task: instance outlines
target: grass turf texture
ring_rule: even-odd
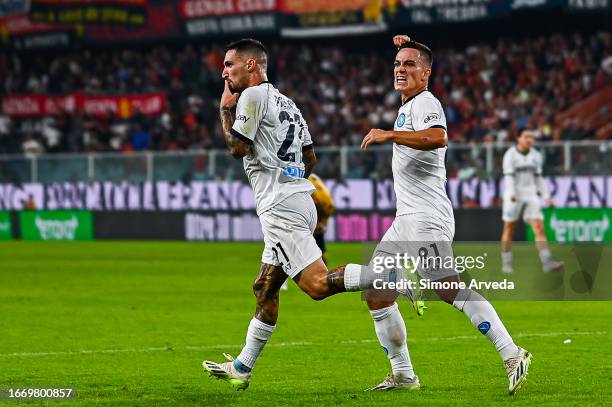
[[[261,244],[135,243],[113,242],[77,243],[46,243],[10,242],[0,243],[0,388],[49,387],[75,387],[77,399],[61,402],[70,405],[138,405],[163,404],[240,405],[391,405],[396,403],[478,405],[542,404],[555,405],[604,405],[612,403],[610,302],[587,302],[503,301],[494,304],[517,343],[535,354],[526,387],[513,397],[507,396],[507,379],[498,355],[489,343],[460,312],[441,302],[429,302],[424,318],[417,318],[407,302],[400,304],[407,325],[411,358],[423,386],[419,392],[368,393],[362,390],[381,381],[389,370],[388,361],[377,342],[369,314],[358,293],[343,294],[320,302],[313,302],[291,282],[290,291],[282,293],[279,326],[255,367],[251,387],[245,392],[235,392],[228,384],[203,375],[202,359],[222,360],[222,351],[237,355],[255,306],[250,286],[258,270]],[[360,245],[331,244],[330,264],[361,260]],[[515,258],[522,259],[521,252],[532,248],[517,248]],[[535,261],[532,272],[540,272]],[[573,339],[571,344],[562,343],[567,338]]]

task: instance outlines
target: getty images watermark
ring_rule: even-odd
[[[612,245],[596,242],[588,242],[564,244],[550,243],[549,247],[553,257],[564,263],[564,268],[551,272],[545,272],[535,242],[515,242],[512,247],[512,257],[513,273],[503,273],[501,248],[499,242],[382,242],[362,246],[363,264],[369,264],[363,268],[362,278],[367,279],[374,288],[373,292],[364,295],[364,299],[370,299],[374,296],[383,296],[390,291],[411,291],[430,299],[437,299],[436,291],[451,289],[471,289],[486,293],[488,299],[507,300],[603,300],[612,301],[612,273],[603,272],[612,268]]]
[[[507,279],[500,281],[480,281],[474,278],[469,279],[467,283],[463,281],[437,281],[445,277],[461,274],[467,271],[480,271],[485,270],[488,253],[476,256],[466,255],[467,256],[438,255],[428,256],[422,251],[420,255],[412,256],[407,253],[379,254],[372,258],[371,265],[373,273],[380,274],[380,278],[375,278],[373,283],[375,289],[408,290],[428,290],[451,289],[478,289],[513,290],[515,287],[514,282]],[[408,278],[417,273],[421,275],[420,279]],[[431,246],[438,247],[433,244]]]

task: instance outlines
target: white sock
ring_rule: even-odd
[[[466,314],[472,323],[478,330],[489,338],[504,361],[511,357],[515,356],[518,351],[518,347],[514,343],[510,335],[501,321],[492,305],[483,297],[478,293],[469,289],[461,289],[452,305]]]
[[[381,284],[392,281],[395,282],[397,278],[397,274],[394,267],[388,268],[384,267],[379,271],[375,271],[374,267],[370,265],[346,264],[344,271],[344,284],[346,291],[361,291],[374,288],[376,280]]]
[[[399,374],[405,377],[412,378],[415,376],[409,354],[406,339],[406,329],[404,321],[399,311],[397,303],[394,303],[392,306],[376,310],[369,310],[373,319],[377,336],[390,361],[392,369],[394,374]]]
[[[346,291],[359,291],[360,289],[361,270],[361,266],[356,264],[346,264],[344,272],[344,283]]]
[[[501,256],[502,254],[502,260],[504,265],[511,265],[512,263],[512,251],[502,251]]]
[[[539,251],[539,256],[542,264],[545,264],[552,260],[552,256],[550,251],[549,248],[544,248],[540,250]]]
[[[250,372],[263,349],[276,327],[262,322],[255,318],[253,318],[250,322],[247,332],[245,345],[240,353],[234,362],[234,367],[241,372]]]

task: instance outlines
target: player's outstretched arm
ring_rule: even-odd
[[[373,129],[366,135],[361,144],[361,148],[365,150],[372,144],[385,143],[392,142],[420,150],[431,150],[447,146],[447,137],[445,129],[436,127],[418,131],[387,131],[379,129]]]
[[[232,156],[237,159],[246,156],[251,146],[238,138],[233,136],[232,131],[233,119],[231,111],[236,105],[239,97],[238,93],[233,94],[229,89],[227,81],[225,83],[225,88],[220,101],[220,118],[222,125],[222,131],[229,150]]]
[[[311,145],[306,147],[302,151],[303,156],[303,160],[305,167],[305,178],[308,178],[311,174],[313,169],[316,164],[317,160],[316,155],[314,149]]]

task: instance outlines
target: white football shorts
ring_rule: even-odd
[[[407,215],[397,216],[383,237],[381,241],[377,246],[372,257],[386,257],[406,254],[410,257],[419,257],[429,259],[431,263],[423,263],[425,267],[418,267],[417,272],[421,278],[433,281],[458,274],[454,267],[448,265],[454,260],[452,246],[455,229],[454,221],[446,223],[432,221],[432,217],[422,214]]]
[[[503,205],[502,220],[505,222],[516,222],[519,218],[522,211],[522,217],[525,222],[532,220],[544,218],[541,207],[539,197],[531,197],[533,198],[519,199],[513,202],[510,198],[504,198]]]
[[[281,266],[283,270],[291,279],[305,268],[322,256],[322,252],[317,245],[313,235],[317,222],[317,214],[315,205],[309,193],[301,192],[292,195],[259,216],[264,237],[265,248],[262,254],[262,263]]]

